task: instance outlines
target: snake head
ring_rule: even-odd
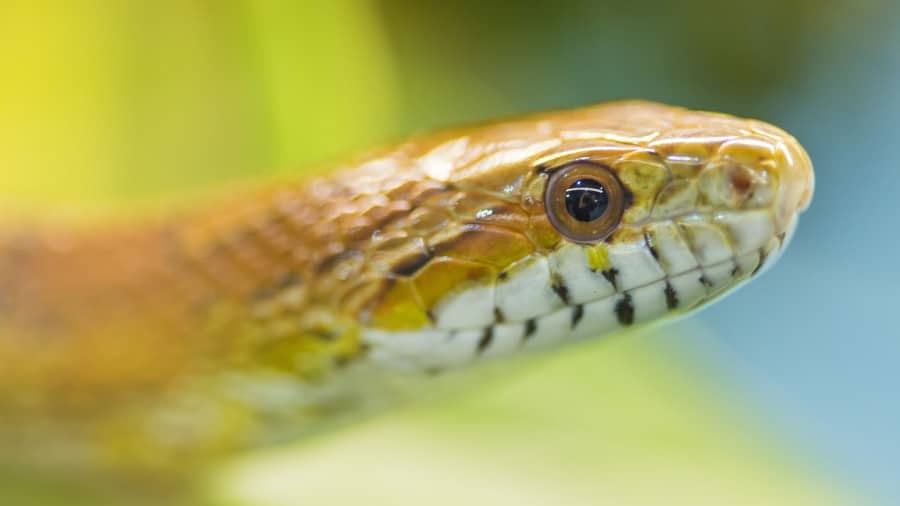
[[[644,102],[620,102],[456,131],[413,142],[400,149],[425,179],[440,188],[414,204],[410,217],[438,226],[417,235],[426,251],[411,269],[404,269],[375,307],[363,336],[385,363],[440,367],[467,363],[482,356],[506,355],[523,348],[543,347],[583,337],[595,336],[690,311],[718,299],[771,265],[788,242],[800,214],[810,203],[814,185],[811,162],[799,143],[784,131],[762,122]],[[415,227],[411,220],[399,221],[406,234]]]

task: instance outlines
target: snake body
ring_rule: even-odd
[[[72,229],[6,230],[0,238],[0,411],[12,427],[52,425],[36,439],[67,443],[80,458],[168,465],[189,455],[208,455],[253,443],[277,427],[295,427],[338,407],[346,391],[366,392],[395,378],[448,369],[618,330],[696,309],[752,278],[776,259],[812,196],[813,176],[810,160],[797,142],[785,132],[762,122],[644,102],[618,102],[442,132],[370,153],[322,177],[273,186],[145,222]],[[625,192],[621,217],[614,230],[600,241],[572,242],[554,226],[543,197],[552,174],[573,161],[594,163],[615,175]]]

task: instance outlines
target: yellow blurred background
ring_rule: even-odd
[[[0,7],[0,205],[9,220],[22,214],[94,215],[129,211],[162,201],[182,200],[226,182],[297,174],[347,154],[435,126],[545,108],[575,105],[633,95],[752,115],[777,109],[780,83],[796,82],[807,50],[836,18],[850,24],[878,8],[875,1],[846,18],[847,9],[820,9],[815,2],[763,0],[727,13],[717,2],[688,2],[679,7],[575,2],[532,7],[472,2],[371,2],[163,1],[153,2],[3,2]],[[464,391],[439,396],[376,419],[308,441],[235,459],[204,479],[209,503],[235,505],[351,504],[614,504],[618,505],[721,504],[848,504],[852,494],[773,428],[757,404],[742,401],[678,345],[679,335],[668,328],[578,347],[471,382]],[[89,490],[38,491],[25,484],[8,484],[6,494],[22,504],[62,498],[72,504],[93,504]],[[710,332],[696,324],[678,327],[679,334]]]

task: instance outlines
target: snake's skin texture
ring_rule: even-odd
[[[787,133],[762,122],[644,102],[619,102],[437,133],[366,155],[324,177],[259,190],[155,220],[85,228],[0,231],[0,408],[10,440],[38,441],[103,464],[167,467],[253,444],[340,410],[346,391],[362,402],[394,378],[459,367],[523,349],[602,334],[698,308],[756,275],[778,255],[812,196],[813,174],[809,158]],[[611,168],[629,195],[621,226],[597,244],[576,244],[565,239],[549,222],[542,198],[550,173],[570,160],[587,160]]]

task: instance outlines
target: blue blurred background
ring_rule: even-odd
[[[900,20],[895,2],[879,6],[860,4],[849,8],[818,29],[791,79],[775,84],[754,113],[774,119],[800,138],[814,160],[817,177],[816,201],[806,216],[792,247],[776,271],[699,318],[715,330],[714,337],[692,337],[692,348],[741,394],[759,404],[769,422],[790,432],[790,437],[815,453],[833,474],[862,488],[881,504],[900,504],[900,329],[895,312],[900,304],[900,227],[896,197],[900,192],[900,173],[893,150],[900,140]]]
[[[577,498],[553,469],[599,482],[615,504],[682,503],[777,504],[822,503],[900,504],[900,329],[895,311],[900,301],[900,232],[895,201],[900,189],[896,152],[900,119],[900,9],[891,0],[838,1],[790,0],[646,2],[567,1],[535,5],[462,0],[451,2],[412,1],[299,3],[247,2],[4,3],[0,8],[0,191],[10,212],[110,213],[165,199],[181,199],[225,181],[291,173],[366,147],[444,125],[632,96],[765,119],[793,133],[809,151],[817,171],[817,193],[786,256],[766,276],[692,319],[617,343],[580,348],[463,398],[401,414],[366,432],[331,436],[332,455],[303,448],[288,467],[368,474],[375,465],[377,483],[361,481],[359,492],[409,504],[419,497],[397,484],[409,475],[426,484],[430,498],[541,504],[541,497],[591,505],[603,495],[587,487]],[[521,465],[521,473],[478,481],[468,464],[455,464],[454,437],[489,467]],[[296,499],[353,502],[337,476],[331,485],[314,474],[320,495],[276,496],[260,503],[287,504]],[[259,482],[258,461],[227,471],[228,483]],[[441,450],[403,453],[433,440],[451,441]],[[460,481],[493,492],[475,496],[458,490]],[[649,484],[661,491],[654,496],[628,494]],[[584,440],[622,440],[619,446],[585,444]],[[410,426],[429,428],[417,439],[404,431]],[[555,485],[536,492],[537,475]],[[526,460],[543,460],[544,467],[526,468]],[[534,452],[515,453],[525,439]],[[428,475],[428,459],[444,462]],[[250,489],[281,490],[268,482]],[[576,441],[560,437],[575,432],[584,436]],[[446,470],[454,480],[434,480]]]

